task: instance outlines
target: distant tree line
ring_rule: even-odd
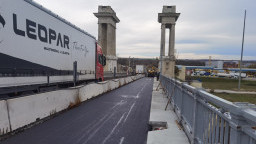
[[[177,59],[176,61],[176,65],[192,66],[205,66],[205,61],[201,60],[191,60],[187,59],[185,60],[181,59]]]
[[[256,64],[252,64],[247,67],[249,68],[256,68]]]
[[[129,60],[130,62],[130,67],[135,68],[137,64],[138,65],[151,66],[158,67],[159,59],[157,58],[150,58],[152,59],[146,58],[118,58],[117,63],[121,65],[128,66],[129,66]],[[177,59],[176,61],[176,65],[194,66],[203,66],[205,65],[205,61],[201,60],[191,60],[187,59],[185,60],[181,59]]]

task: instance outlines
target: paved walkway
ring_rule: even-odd
[[[13,136],[6,140],[0,143],[3,144],[146,144],[148,129],[148,124],[152,91],[153,79],[151,78],[143,78],[136,81],[91,100],[81,104],[81,105],[57,116],[39,125],[32,127],[32,128]]]
[[[254,78],[243,78],[243,80],[256,81],[256,80],[255,76]]]
[[[178,126],[175,121],[177,120],[177,117],[169,105],[166,111],[164,110],[166,106],[168,99],[162,93],[162,89],[158,90],[160,91],[155,91],[159,83],[158,81],[154,80],[151,105],[150,117],[150,121],[158,121],[167,122],[167,126],[168,128],[163,130],[149,131],[148,134],[147,144],[189,144],[189,143],[188,139],[183,130],[180,130]]]
[[[217,93],[224,93],[237,94],[254,94],[255,96],[256,92],[246,91],[236,91],[228,90],[214,89],[214,92]],[[208,92],[212,91],[210,89],[206,89],[207,93]]]

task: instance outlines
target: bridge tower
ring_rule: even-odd
[[[161,37],[160,52],[160,56],[159,67],[161,74],[165,75],[169,77],[174,77],[175,63],[175,57],[174,53],[175,43],[175,25],[180,13],[176,13],[176,6],[163,6],[162,13],[159,13],[158,16],[158,22],[161,23]],[[166,29],[168,29],[170,30],[169,37],[169,47],[168,56],[165,56],[165,38],[166,34],[165,33]]]
[[[102,47],[103,51],[103,53],[106,57],[106,66],[104,67],[104,71],[109,71],[114,72],[115,69],[117,69],[117,65],[116,48],[116,23],[119,23],[120,21],[116,15],[115,11],[109,6],[98,6],[98,13],[94,13],[94,14],[98,19],[98,44]]]

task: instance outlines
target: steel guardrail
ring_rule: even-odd
[[[183,83],[177,80],[160,75],[160,81],[163,88],[167,95],[171,100],[171,105],[176,113],[180,123],[183,125],[185,132],[189,139],[192,144],[231,144],[256,144],[256,106],[252,104],[246,103],[233,103],[218,97],[205,91],[202,89],[198,89],[191,86],[184,82]]]

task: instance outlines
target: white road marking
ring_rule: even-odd
[[[110,118],[113,118],[111,117],[115,114],[113,113],[106,118],[107,119],[103,118],[106,119],[98,126],[96,127],[98,128],[94,127],[97,129],[93,130],[95,129],[92,129],[93,131],[83,143],[84,144],[86,144],[91,138],[95,136],[95,135],[105,124]],[[83,137],[78,140],[78,143],[86,136],[85,134]],[[98,124],[101,122],[96,123]],[[91,130],[88,131],[91,132]]]
[[[121,101],[115,104],[111,109],[112,111],[115,107],[120,106],[126,103],[128,101],[121,100]]]
[[[89,133],[87,132],[92,132],[86,140],[85,143],[88,141],[98,132],[99,128],[100,128],[104,125],[101,123],[105,123],[115,114],[116,110],[113,110],[118,106],[120,106],[126,103],[128,101],[121,100],[121,101],[115,104],[110,110],[110,112],[106,113],[100,120],[95,123],[90,124],[88,128],[88,125],[85,130],[87,131],[85,135],[81,137],[80,138],[79,137],[77,141],[78,143],[84,138],[86,137],[84,136]]]
[[[139,98],[140,93],[141,93],[146,86],[145,84],[143,87],[136,96],[136,98]]]
[[[134,102],[133,104],[130,108],[128,113],[124,121],[125,123],[127,119],[135,104]]]
[[[124,117],[124,114],[126,113],[124,113],[115,126],[109,134],[104,140],[102,143],[103,144],[107,141],[114,132],[115,130],[121,122]]]
[[[137,98],[137,96],[131,95],[121,95],[121,97],[126,98]]]
[[[139,96],[143,90],[146,86],[147,85],[144,85],[141,90],[140,90],[136,96],[132,95],[121,95],[121,97],[126,98],[133,98],[138,99],[139,97]]]
[[[122,144],[125,138],[126,137],[122,137],[120,140],[119,144]]]
[[[95,135],[102,127],[114,114],[113,112],[112,114],[107,116],[106,114],[103,118],[101,118],[99,122],[97,122],[93,127],[89,128],[94,131],[89,135],[89,136],[84,143],[87,143],[91,138],[95,136]],[[125,123],[130,114],[135,104],[134,102],[133,104],[130,108],[128,113],[125,118],[124,120],[124,117],[126,113],[124,113],[117,123],[106,138],[104,140],[102,143],[103,144],[105,144],[107,141],[115,131],[116,129],[120,124],[123,119]],[[136,96],[128,95],[121,95],[122,97],[127,98],[137,98],[135,99],[139,98],[140,95],[143,90],[146,86],[147,84],[143,86],[141,90],[140,90]],[[115,104],[111,109],[112,110],[116,108],[118,106],[120,106],[126,103],[128,101],[121,100],[121,101]],[[124,138],[123,136],[120,140],[120,144],[122,144],[124,140]],[[93,130],[94,127],[95,129],[95,126],[98,126],[96,130]],[[79,141],[80,141],[85,137],[83,137],[78,140]]]

